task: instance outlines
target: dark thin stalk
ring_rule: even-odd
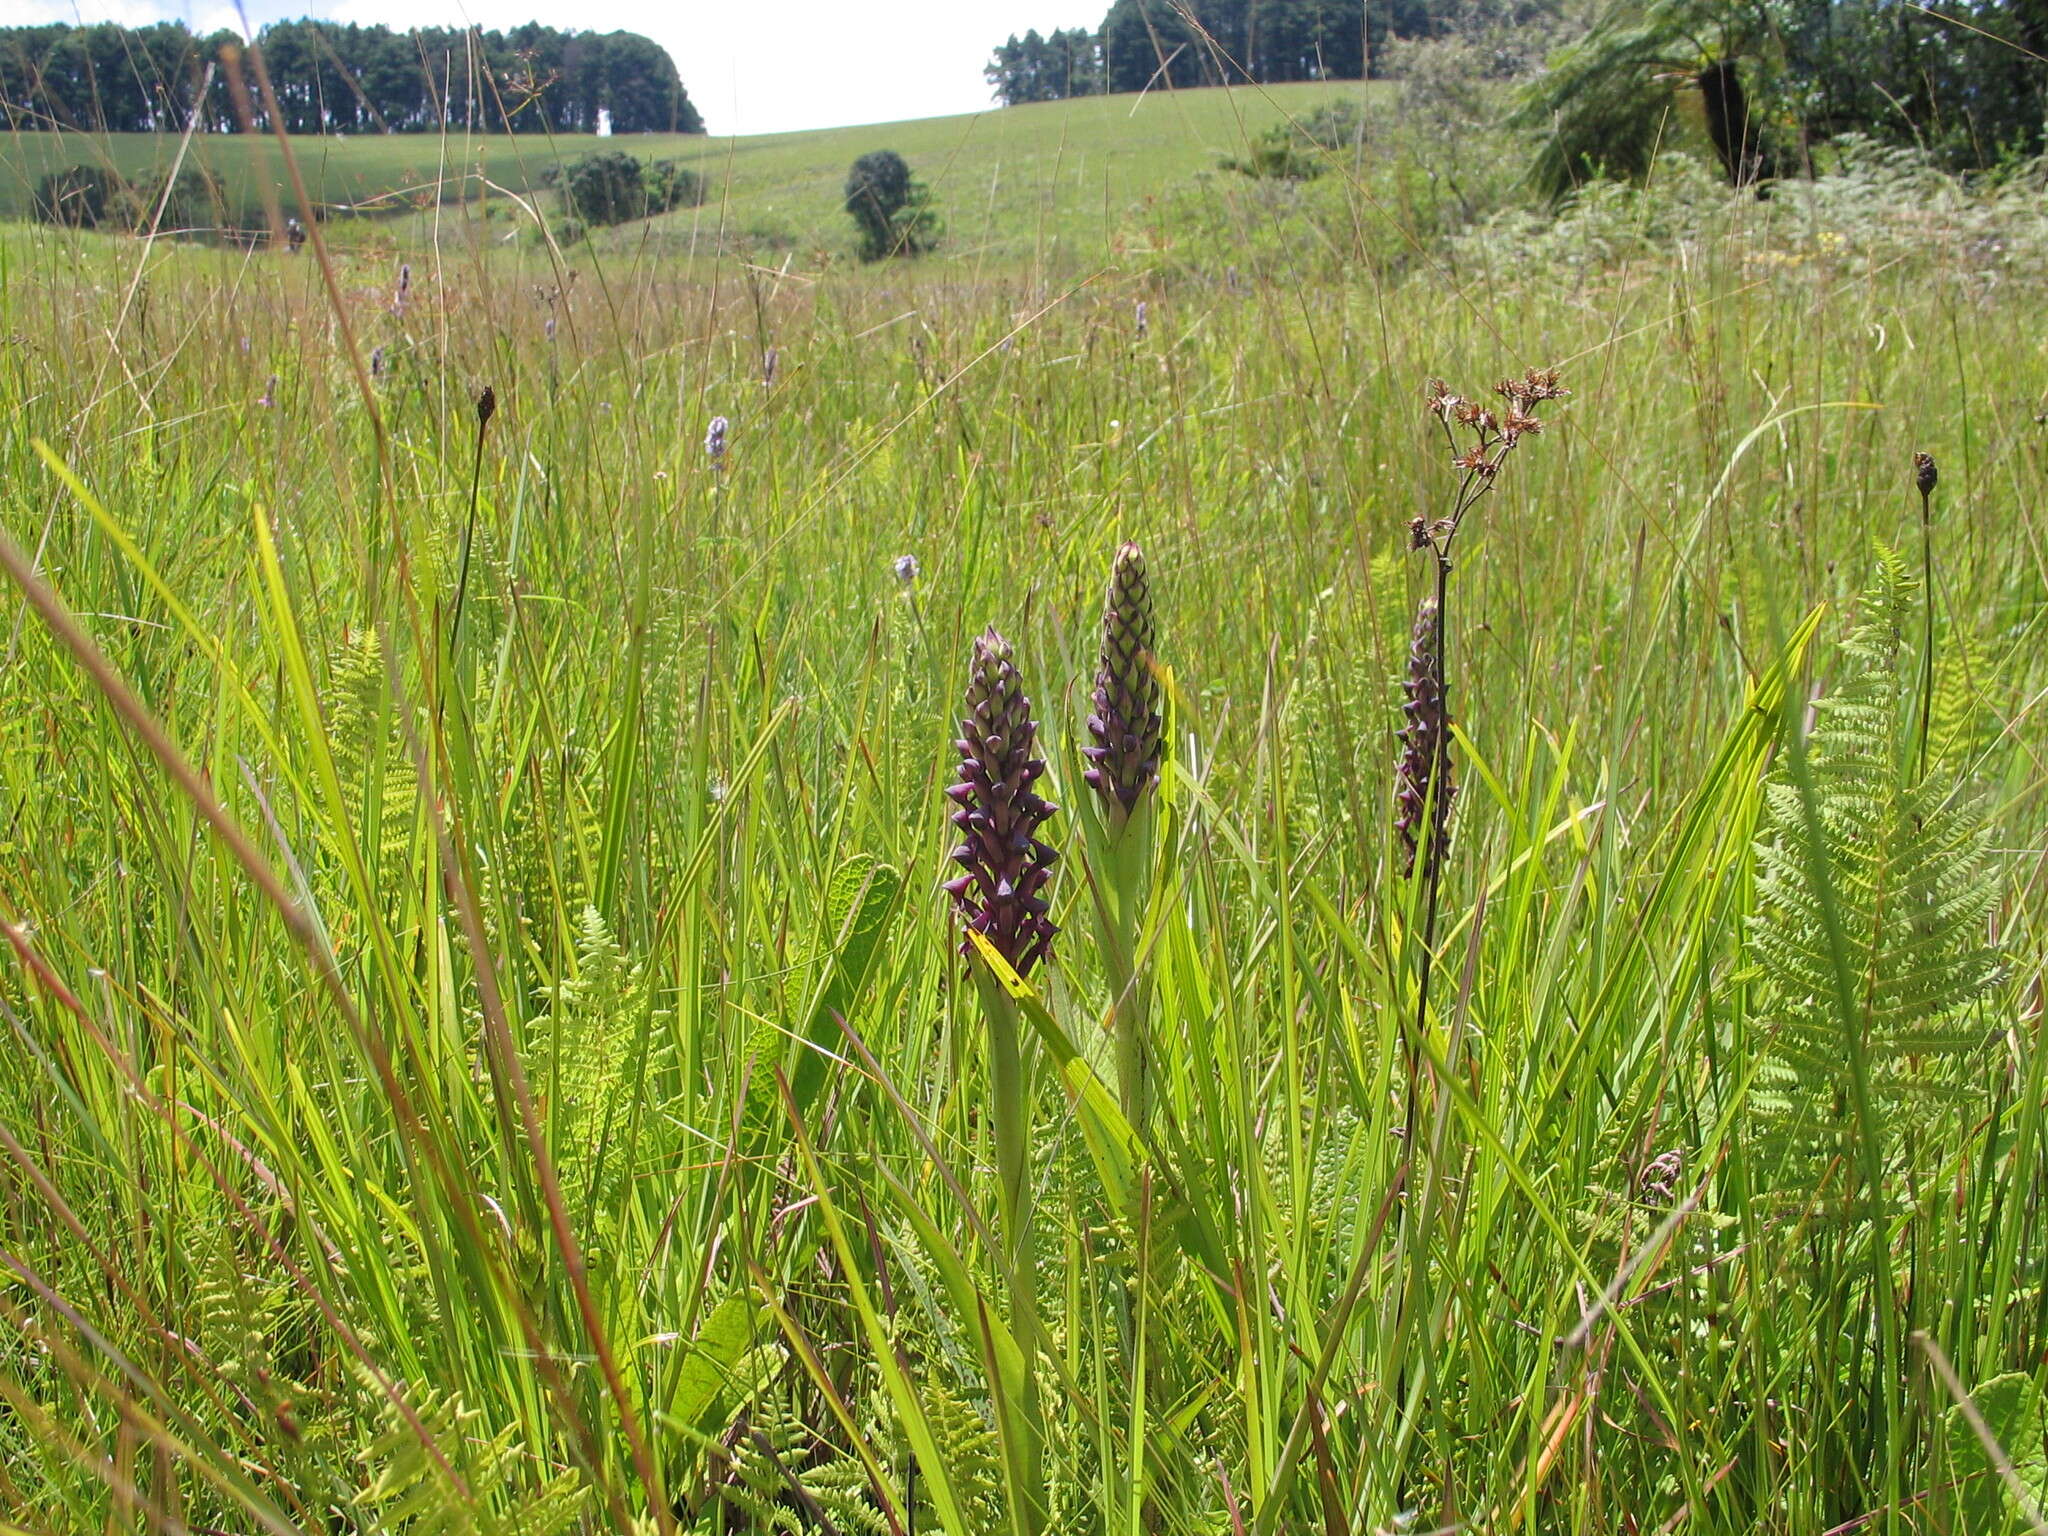
[[[1931,497],[1939,478],[1933,456],[1923,451],[1914,454],[1915,482],[1921,498],[1924,627],[1921,693],[1917,756],[1917,777],[1924,778],[1927,772],[1932,703],[1934,692],[1934,589],[1931,523]]]
[[[488,424],[496,409],[494,389],[487,385],[476,399],[477,426],[467,520],[463,539],[457,593],[450,624],[449,651],[452,660],[455,654],[465,603],[479,499],[481,464]]]
[[[1433,631],[1434,678],[1442,721],[1433,749],[1429,781],[1429,800],[1423,817],[1425,870],[1427,889],[1419,968],[1417,1005],[1411,1042],[1404,1124],[1405,1144],[1411,1146],[1416,1127],[1419,1056],[1427,1021],[1433,969],[1443,859],[1440,855],[1436,826],[1441,810],[1436,802],[1449,782],[1450,708],[1447,689],[1446,610],[1450,562],[1440,555],[1436,562],[1435,587],[1436,598]]]

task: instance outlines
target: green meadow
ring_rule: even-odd
[[[390,219],[330,219],[300,255],[6,226],[0,246],[0,1532],[546,1536],[879,1533],[1997,1532],[2041,1529],[2048,1329],[2048,1057],[2042,1052],[2048,253],[2037,182],[1964,188],[1901,156],[1855,158],[1759,201],[1675,152],[1648,184],[1530,207],[1492,138],[1451,142],[1385,93],[1364,149],[1302,184],[1218,172],[1269,124],[1337,94],[1324,86],[1104,99],[817,135],[648,143],[707,172],[705,205],[555,246],[510,202],[565,145],[460,139],[293,143],[316,201],[488,178]],[[1048,959],[963,938],[994,884],[952,898],[956,810],[1005,822],[1024,788],[1046,796]],[[838,187],[854,154],[895,147],[933,188],[948,240],[929,258],[856,266]],[[1084,776],[1125,738],[1156,760],[1128,816]],[[259,201],[275,152],[232,140],[192,151]],[[76,139],[6,145],[8,205]],[[1146,566],[1107,624],[1104,591],[1125,540]],[[1568,399],[1494,388],[1554,367]],[[105,145],[133,167],[176,144]]]
[[[1354,83],[1280,86],[1245,92],[1185,91],[1081,99],[954,117],[822,131],[742,137],[636,135],[604,140],[578,135],[392,134],[307,141],[296,148],[309,195],[343,244],[433,238],[431,211],[444,204],[467,203],[505,219],[499,235],[532,228],[514,197],[553,213],[553,197],[540,191],[543,174],[597,148],[622,148],[645,160],[672,158],[706,178],[710,201],[635,231],[636,238],[701,248],[739,243],[798,260],[848,244],[840,208],[847,165],[870,149],[893,148],[909,160],[943,205],[956,255],[1004,261],[1073,253],[1098,260],[1125,209],[1213,166],[1253,134],[1331,101],[1362,96]],[[19,132],[0,143],[0,217],[26,218],[37,181],[50,171],[81,164],[105,166],[142,185],[177,162],[182,141],[153,135]],[[219,184],[229,214],[242,228],[265,228],[267,197],[290,215],[294,195],[275,141],[264,135],[201,135],[182,147],[187,161]]]

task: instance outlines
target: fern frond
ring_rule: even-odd
[[[634,1084],[629,1080],[642,1052],[642,1031],[654,1031],[652,1039],[665,1038],[662,1013],[652,1009],[643,967],[631,961],[597,909],[586,905],[576,931],[574,972],[557,983],[552,1009],[529,1025],[530,1073],[547,1110],[555,1161],[570,1198],[608,1207],[623,1193]]]
[[[1959,785],[1909,776],[1911,689],[1901,658],[1915,591],[1896,556],[1884,555],[1864,620],[1842,645],[1843,682],[1816,705],[1805,752],[1816,825],[1810,829],[1802,788],[1783,770],[1765,786],[1766,828],[1757,848],[1758,906],[1749,937],[1766,979],[1767,1054],[1757,1070],[1748,1103],[1760,1151],[1785,1186],[1807,1197],[1872,1151],[1879,1165],[1922,1120],[1968,1097],[1989,1032],[1973,1019],[1973,1005],[1999,978],[1999,958],[1986,936],[1997,890],[1986,827]],[[1849,1069],[1861,1054],[1877,1148],[1863,1148]],[[1829,902],[1840,925],[1853,1011],[1845,1018],[1838,958],[1828,931]]]
[[[385,706],[386,679],[380,639],[375,628],[364,626],[346,634],[330,661],[330,679],[324,702],[331,748],[351,829],[370,871],[388,891],[406,871],[418,800],[416,776]]]
[[[565,1471],[537,1481],[527,1465],[531,1460],[513,1427],[487,1434],[478,1411],[467,1408],[455,1393],[420,1387],[407,1394],[408,1405],[426,1435],[388,1400],[383,1404],[378,1435],[357,1455],[370,1478],[352,1501],[371,1529],[397,1536],[566,1536],[584,1511],[589,1491],[578,1474]]]

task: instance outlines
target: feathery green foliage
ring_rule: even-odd
[[[1749,1100],[1778,1183],[1800,1200],[1842,1191],[1866,1149],[1887,1169],[1907,1154],[1907,1137],[1930,1134],[1937,1110],[1979,1114],[1992,1029],[1975,1006],[1999,979],[1999,957],[1987,934],[1998,891],[1986,827],[1961,776],[1951,768],[1916,781],[1912,756],[1916,687],[1910,647],[1917,585],[1887,551],[1860,623],[1841,645],[1838,680],[1815,704],[1805,755],[1815,809],[1810,819],[1792,775],[1782,769],[1765,787],[1768,821],[1758,848],[1758,908],[1749,936],[1767,977],[1766,1050]],[[1849,1071],[1860,1058],[1870,1117],[1860,1121]],[[1838,966],[1847,968],[1853,1012],[1841,1008]],[[1837,956],[1830,934],[1829,902],[1843,951]],[[1879,1138],[1876,1148],[1858,1149],[1866,1133]]]
[[[576,1472],[564,1471],[538,1478],[512,1427],[490,1433],[476,1410],[467,1409],[453,1391],[424,1387],[406,1394],[404,1406],[385,1404],[382,1431],[357,1454],[366,1478],[352,1505],[391,1536],[564,1536],[576,1527],[589,1493]]]
[[[579,1203],[587,1200],[602,1211],[619,1199],[628,1167],[627,1143],[642,1130],[635,1117],[662,1112],[661,1087],[673,1078],[664,1010],[655,1009],[643,967],[630,961],[597,908],[586,904],[576,927],[573,971],[557,982],[547,1009],[528,1022],[529,1073],[545,1104],[553,1137],[552,1152],[566,1191]]]

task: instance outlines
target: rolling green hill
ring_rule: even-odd
[[[1281,118],[1362,90],[1354,82],[1088,98],[951,117],[797,133],[728,138],[645,136],[607,140],[466,135],[300,139],[293,143],[312,196],[332,216],[365,213],[382,222],[437,205],[530,193],[547,168],[602,147],[626,149],[646,159],[673,157],[701,171],[712,190],[705,206],[656,221],[664,237],[696,243],[719,234],[765,251],[837,248],[848,238],[839,191],[849,163],[870,149],[895,148],[934,190],[956,255],[1014,254],[1100,238],[1127,207],[1208,166]],[[144,182],[173,162],[181,148],[176,137],[23,133],[0,142],[0,217],[26,218],[36,180],[53,168],[101,164]],[[266,189],[290,212],[292,198],[274,140],[201,135],[187,154],[222,186],[232,219],[248,228],[263,225]]]

